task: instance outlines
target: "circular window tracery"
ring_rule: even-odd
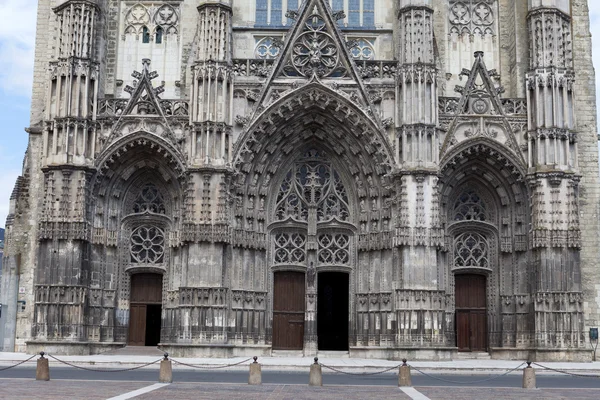
[[[156,226],[140,226],[133,230],[130,241],[130,248],[131,262],[136,263],[153,264],[162,263],[164,259],[165,241],[164,231]]]

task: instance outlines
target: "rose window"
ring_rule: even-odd
[[[130,248],[131,262],[137,263],[154,264],[163,262],[165,246],[165,241],[164,232],[159,228],[155,226],[140,226],[133,231],[131,235]]]
[[[329,76],[335,71],[339,63],[339,52],[334,40],[326,31],[326,26],[325,22],[321,16],[314,14],[310,16],[305,24],[304,32],[297,39],[293,46],[292,65],[297,72],[303,76],[309,76],[313,74],[320,76]]]

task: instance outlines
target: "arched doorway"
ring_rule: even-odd
[[[329,154],[321,149],[309,148],[293,161],[289,167],[281,172],[278,189],[271,201],[272,222],[269,226],[271,245],[271,266],[274,271],[273,349],[299,349],[307,348],[325,350],[348,350],[349,292],[349,276],[353,267],[355,247],[354,238],[355,227],[351,222],[352,217],[351,196],[341,175]],[[296,272],[281,272],[277,271],[300,271]]]
[[[456,338],[458,350],[462,352],[477,351],[487,351],[487,315],[486,292],[486,277],[483,275],[469,274],[459,274],[455,276],[455,286]]]
[[[130,312],[129,325],[129,332],[128,345],[137,346],[156,346],[160,341],[162,302],[162,274],[139,273],[131,276],[131,282]]]

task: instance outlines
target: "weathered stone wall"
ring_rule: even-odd
[[[598,183],[599,174],[598,169],[597,116],[596,98],[595,73],[592,61],[592,41],[589,25],[589,12],[587,1],[579,0],[572,0],[571,11],[573,18],[573,47],[576,76],[575,91],[575,106],[577,123],[579,168],[582,176],[580,195],[580,203],[581,209],[580,216],[582,235],[581,266],[581,279],[584,296],[584,305],[586,332],[588,327],[598,326],[600,319],[600,268],[598,263],[600,259],[599,226],[600,187]]]
[[[499,358],[540,350],[549,358],[586,359],[586,330],[600,319],[600,274],[597,267],[599,190],[594,82],[586,1],[522,1],[384,0],[375,3],[375,30],[343,28],[349,17],[330,11],[325,0],[310,0],[279,27],[254,26],[256,4],[252,1],[181,1],[172,10],[159,1],[98,1],[98,19],[83,20],[94,35],[95,52],[87,57],[51,59],[63,51],[53,27],[67,19],[53,1],[40,0],[30,141],[24,174],[17,186],[9,225],[1,295],[14,305],[7,350],[44,347],[51,341],[81,343],[64,351],[89,352],[128,341],[132,273],[163,274],[162,343],[183,354],[196,350],[188,345],[223,345],[212,354],[242,354],[250,348],[268,353],[273,345],[274,275],[278,270],[306,273],[303,352],[317,352],[318,288],[319,272],[349,273],[349,344],[351,354],[396,357],[407,346],[424,357],[451,357],[457,347],[455,275],[467,273],[486,276],[486,348]],[[164,43],[143,43],[143,24],[170,29]],[[557,23],[542,34],[535,22],[541,12]],[[561,36],[561,51],[549,51],[548,34]],[[310,34],[318,36],[328,49],[310,49]],[[74,10],[83,10],[79,0],[69,0]],[[317,200],[325,187],[329,192],[326,202]],[[13,301],[25,300],[23,312]],[[562,104],[558,112],[547,104]],[[139,5],[140,14],[128,14]]]

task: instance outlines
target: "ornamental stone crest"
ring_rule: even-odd
[[[302,32],[293,42],[291,55],[290,59],[284,69],[284,74],[288,76],[299,76],[308,77],[315,75],[322,77],[335,77],[343,76],[346,72],[340,60],[340,51],[335,40],[328,31],[328,27],[324,19],[319,13],[319,9],[315,6],[312,12],[303,23]]]

